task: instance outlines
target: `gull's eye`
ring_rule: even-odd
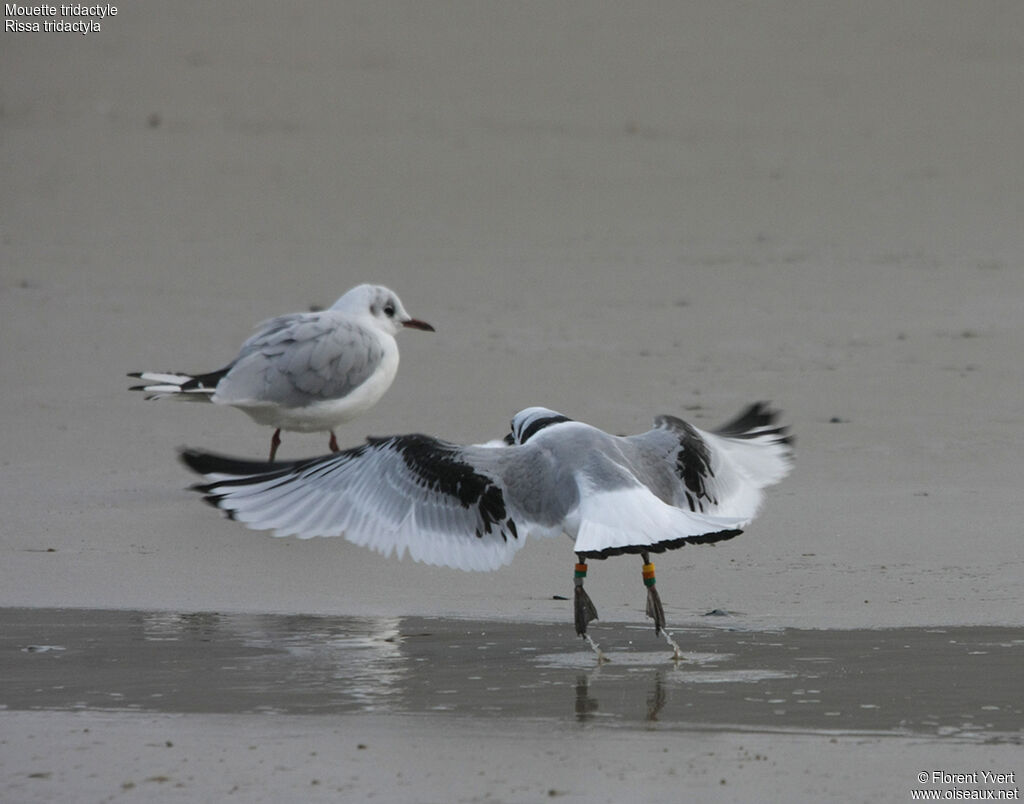
[[[386,316],[391,317],[395,316],[395,308],[393,304],[389,304],[384,307],[384,312]]]

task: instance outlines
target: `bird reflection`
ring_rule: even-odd
[[[241,710],[321,711],[339,707],[367,711],[391,710],[401,698],[409,668],[401,650],[398,617],[332,618],[305,616],[191,614],[155,612],[143,615],[143,639],[147,642],[178,642],[184,650],[187,643],[210,643],[200,651],[191,650],[185,654],[203,676],[205,689],[216,698],[237,698],[236,707]]]
[[[574,687],[574,709],[576,720],[580,722],[589,722],[600,709],[599,699],[591,692],[591,682],[599,677],[601,669],[597,668],[591,673],[577,675]],[[667,690],[663,671],[658,669],[652,675],[646,688],[645,711],[644,719],[649,722],[656,722],[668,699]],[[644,688],[637,684],[635,688],[638,693]]]
[[[657,670],[655,674],[647,696],[647,711],[646,720],[653,722],[658,720],[658,716],[667,701],[667,695],[664,683],[664,676],[662,670]]]
[[[586,674],[581,674],[577,676],[575,687],[575,712],[577,721],[581,722],[585,722],[591,719],[594,712],[598,711],[599,707],[598,700],[589,694],[589,676]]]

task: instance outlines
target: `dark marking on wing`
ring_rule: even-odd
[[[180,451],[180,460],[194,472],[205,475],[216,474],[234,476],[211,483],[195,484],[189,488],[204,495],[204,501],[219,509],[227,494],[215,493],[214,489],[249,485],[254,482],[279,481],[272,488],[292,482],[298,472],[311,468],[315,471],[327,463],[324,458],[272,463],[239,459],[218,454],[189,449]],[[224,508],[227,517],[233,520],[236,514],[232,509]],[[366,449],[365,445],[348,451],[349,455]]]
[[[691,511],[705,511],[705,500],[713,506],[719,503],[709,492],[705,481],[715,476],[711,466],[711,459],[708,446],[694,428],[685,421],[674,419],[672,423],[677,433],[681,447],[676,457],[676,472],[686,488],[686,498]]]
[[[409,470],[420,480],[423,487],[455,499],[465,508],[475,506],[479,512],[483,525],[483,532],[478,531],[476,535],[481,538],[492,531],[493,526],[498,525],[503,532],[507,515],[503,493],[491,478],[478,473],[473,466],[460,460],[460,448],[425,435],[414,434],[382,438],[368,438],[370,448],[391,448],[400,454]]]

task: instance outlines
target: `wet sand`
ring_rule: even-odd
[[[227,793],[253,802],[302,792],[316,800],[343,793],[346,800],[426,801],[635,800],[624,781],[643,785],[643,800],[656,801],[700,794],[720,800],[763,800],[775,794],[810,800],[816,790],[848,800],[907,800],[911,789],[951,789],[950,785],[916,782],[916,774],[933,768],[1017,771],[1024,728],[1020,683],[1024,630],[1004,628],[820,630],[752,630],[725,625],[675,631],[685,655],[677,663],[649,629],[606,622],[594,630],[610,660],[598,665],[595,655],[564,626],[421,618],[357,618],[79,610],[0,609],[0,721],[19,737],[3,741],[0,782],[11,799],[58,800],[70,790],[103,798],[135,791],[167,800],[212,800]],[[901,756],[900,772],[878,777],[895,755]],[[639,757],[644,770],[641,784],[628,757]],[[1015,791],[1015,782],[972,788]],[[96,773],[96,755],[109,757],[109,766]],[[799,771],[799,785],[782,781]],[[37,751],[45,740],[58,750]]]
[[[869,735],[811,735],[783,732],[616,730],[545,721],[540,724],[366,714],[326,717],[254,715],[168,715],[87,711],[78,713],[14,712],[3,714],[4,739],[3,790],[7,800],[42,802],[132,800],[185,802],[382,801],[410,804],[564,801],[580,803],[711,801],[722,802],[796,801],[907,802],[914,791],[971,790],[1004,791],[1009,800],[1019,800],[1020,746],[905,740]],[[1015,772],[1014,783],[946,785],[932,773]]]
[[[941,738],[990,743],[1024,743],[1024,703],[1021,699],[1020,669],[1024,662],[1024,630],[995,627],[842,630],[753,630],[726,626],[678,629],[672,632],[684,654],[679,662],[650,628],[603,622],[592,630],[607,660],[602,662],[568,625],[418,618],[357,618],[79,610],[0,609],[0,704],[7,710],[105,710],[210,714],[339,715],[366,713],[466,717],[506,723],[544,720],[609,727],[752,731]]]
[[[928,629],[1021,627],[1020,483],[1024,438],[1020,359],[1024,351],[1023,105],[1024,7],[1015,1],[823,4],[793,0],[761,5],[576,2],[539,5],[439,2],[128,6],[92,34],[5,34],[0,53],[3,230],[0,234],[0,607],[81,610],[130,639],[143,627],[99,611],[218,612],[221,624],[266,618],[271,649],[214,631],[247,669],[321,684],[292,695],[353,694],[327,681],[338,655],[287,658],[288,627],[300,644],[332,617],[410,623],[438,616],[505,636],[480,653],[557,683],[530,689],[539,718],[431,710],[306,714],[102,709],[1,712],[4,797],[17,801],[128,798],[278,800],[308,796],[417,801],[558,799],[679,801],[681,789],[707,800],[905,801],[919,769],[1012,771],[1020,747],[971,738],[1020,731],[975,666],[1016,649],[963,658]],[[349,445],[370,434],[421,431],[464,442],[501,436],[516,409],[540,403],[613,432],[639,432],[660,412],[712,427],[755,399],[773,399],[797,434],[797,466],[744,535],[718,548],[684,548],[657,561],[669,621],[724,661],[661,666],[643,617],[639,565],[612,560],[593,567],[587,585],[603,617],[596,634],[621,659],[600,670],[534,664],[515,653],[526,633],[568,631],[573,555],[565,540],[530,544],[501,572],[474,575],[389,560],[339,540],[276,540],[222,519],[191,495],[173,449],[182,444],[261,457],[270,434],[234,411],[144,401],[126,391],[132,369],[210,370],[226,362],[259,319],[325,304],[362,280],[393,285],[412,314],[436,324],[436,335],[402,336],[400,375],[382,403],[338,434]],[[830,646],[820,688],[787,653],[817,655],[806,642],[817,633]],[[727,669],[798,673],[794,678],[698,683]],[[718,608],[758,641],[744,647],[702,615]],[[321,436],[286,436],[282,458],[322,452]],[[13,650],[19,667],[61,668],[59,653]],[[578,642],[553,639],[546,655],[583,664]],[[886,661],[858,666],[842,646],[847,636]],[[927,692],[927,707],[899,701],[905,677]],[[439,646],[428,661],[445,689],[454,687]],[[821,734],[819,721],[857,716],[847,732]],[[457,699],[421,688],[415,701],[454,707]],[[688,701],[714,726],[686,729]],[[933,650],[959,674],[932,676]],[[207,671],[176,707],[222,676]],[[408,658],[417,637],[388,646]],[[921,653],[883,641],[897,632]],[[661,721],[643,720],[664,694]],[[944,685],[963,712],[942,707]],[[842,661],[865,671],[838,676]]]

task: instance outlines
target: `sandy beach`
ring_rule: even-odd
[[[774,401],[797,436],[797,465],[744,535],[717,547],[691,547],[661,556],[657,572],[670,624],[686,633],[719,609],[739,632],[1004,627],[1010,644],[1021,638],[1024,295],[1024,103],[1024,11],[1017,2],[860,4],[462,3],[247,4],[123,7],[91,33],[5,31],[1,50],[0,403],[6,424],[0,461],[0,608],[24,610],[444,619],[551,627],[569,623],[573,556],[566,540],[530,544],[502,571],[479,575],[389,560],[341,540],[277,540],[225,520],[184,488],[192,481],[174,456],[182,444],[262,458],[270,433],[236,411],[145,400],[127,391],[129,370],[213,370],[230,360],[255,323],[276,314],[327,305],[359,281],[386,283],[438,332],[403,334],[398,379],[380,404],[338,432],[343,445],[390,433],[423,432],[462,442],[500,437],[517,409],[542,404],[612,432],[637,432],[666,412],[710,428],[758,398]],[[579,733],[571,720],[356,712],[315,715],[62,709],[56,700],[0,709],[0,798],[17,801],[190,800],[513,801],[559,800],[711,801],[907,801],[918,771],[1018,771],[1021,720],[994,744],[935,734],[829,732],[809,725],[781,733],[597,724]],[[620,558],[594,565],[587,583],[607,628],[645,626],[638,566]],[[286,434],[281,458],[321,454],[321,435]],[[878,681],[886,695],[899,690],[900,676]]]

